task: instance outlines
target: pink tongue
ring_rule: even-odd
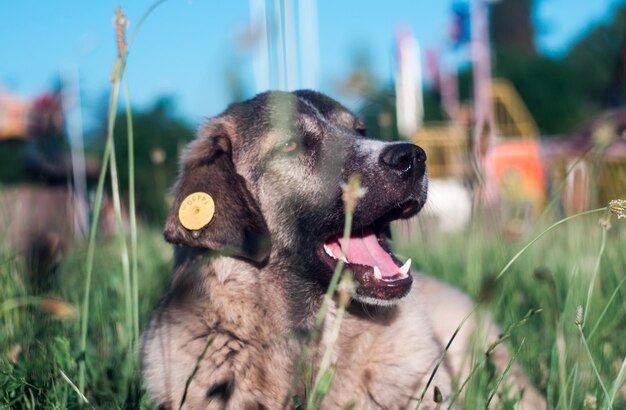
[[[382,277],[391,277],[398,274],[398,267],[394,262],[390,255],[380,246],[376,237],[372,232],[368,232],[365,236],[359,237],[353,236],[348,239],[348,251],[346,257],[349,263],[354,263],[373,267],[377,265],[380,269]],[[337,259],[342,255],[343,237],[330,239],[326,244]]]

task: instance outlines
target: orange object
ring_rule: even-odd
[[[545,168],[542,161],[538,141],[526,139],[501,142],[494,145],[485,159],[487,191],[513,201],[529,201],[535,210],[540,209],[546,201],[546,179]]]

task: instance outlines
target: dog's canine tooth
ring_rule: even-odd
[[[324,243],[323,248],[325,252],[325,253],[334,259],[336,259],[335,257],[328,246],[325,244]]]
[[[373,271],[375,278],[382,280],[382,275],[379,267],[378,266],[374,266]]]
[[[412,260],[409,258],[403,265],[403,266],[399,268],[398,272],[403,276],[407,276],[411,266]]]

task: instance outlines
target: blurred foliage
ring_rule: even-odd
[[[193,138],[193,130],[184,122],[175,116],[174,101],[169,98],[161,98],[150,108],[144,111],[137,111],[132,112],[134,135],[134,152],[136,204],[138,215],[147,222],[159,226],[163,224],[169,208],[167,196],[170,188],[174,182],[178,171],[178,157],[187,142]],[[127,123],[125,113],[120,112],[117,119],[115,133],[115,143],[121,193],[128,193],[129,170],[128,155]]]
[[[372,92],[366,97],[366,101],[361,107],[358,114],[364,122],[368,130],[368,134],[389,141],[396,141],[400,139],[397,127],[397,121],[395,105],[395,92],[393,86],[389,86]]]
[[[12,139],[0,142],[0,183],[9,185],[16,184],[43,184],[48,185],[65,184],[70,177],[71,169],[70,148],[66,140],[61,136],[46,135],[26,140],[20,139]]]
[[[534,117],[543,133],[548,135],[570,133],[578,126],[594,117],[601,111],[623,104],[626,99],[626,89],[622,78],[625,67],[619,62],[625,52],[626,28],[626,5],[622,5],[614,9],[613,16],[609,22],[595,26],[574,43],[566,55],[559,58],[551,58],[536,54],[528,45],[528,39],[533,37],[532,31],[526,35],[512,36],[507,28],[527,25],[530,20],[530,13],[512,13],[516,6],[523,10],[528,1],[506,0],[493,6],[492,23],[492,42],[494,46],[494,61],[493,68],[494,76],[507,78],[513,83]]]
[[[591,29],[587,34],[574,44],[565,58],[565,62],[572,71],[575,79],[572,83],[580,95],[583,108],[596,112],[608,105],[622,105],[626,100],[626,88],[624,82],[625,68],[622,60],[626,57],[626,3],[614,9],[612,20],[605,24],[600,24]]]
[[[363,120],[367,127],[369,135],[388,141],[397,141],[402,139],[397,128],[397,123],[395,103],[395,89],[393,83],[377,88],[371,87],[364,98],[364,103],[359,107],[358,112],[359,117]],[[423,95],[424,111],[424,120],[428,122],[446,121],[448,118],[441,107],[441,96],[437,89],[430,88],[426,88]],[[460,72],[458,78],[459,92],[459,96],[462,101],[469,101],[472,93],[472,73],[471,69],[467,69]],[[371,74],[368,74],[368,78],[372,78]]]
[[[514,50],[518,53],[522,53],[531,56],[536,54],[536,50],[534,42],[535,34],[535,28],[532,19],[533,4],[536,1],[530,0],[500,0],[502,1],[493,2],[491,8],[491,22],[490,27],[492,42],[496,48],[506,48]]]
[[[26,182],[30,181],[30,177],[25,172],[25,154],[27,147],[27,142],[23,140],[13,139],[0,142],[0,184],[12,184]]]
[[[513,50],[503,49],[496,51],[495,61],[493,73],[495,77],[506,78],[512,82],[540,128],[543,134],[557,134],[571,131],[585,119],[590,117],[592,113],[585,110],[580,92],[574,85],[577,80],[570,67],[563,61],[540,56],[530,56],[517,53]]]
[[[133,111],[135,178],[137,213],[148,224],[162,225],[169,209],[167,194],[175,179],[178,171],[178,157],[182,149],[193,136],[193,128],[176,116],[174,101],[169,98],[160,98],[150,109]],[[0,184],[16,184],[29,183],[36,184],[65,183],[70,165],[69,150],[66,139],[53,136],[46,136],[29,140],[13,139],[0,142]],[[120,112],[116,120],[115,139],[120,188],[123,195],[128,193],[129,175],[127,125],[125,112]],[[101,157],[107,127],[103,124],[88,140],[93,141],[87,156],[95,158],[93,174],[88,176],[90,185],[94,184],[98,171],[98,163]]]

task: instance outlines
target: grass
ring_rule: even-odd
[[[547,233],[517,259],[501,279],[493,280],[508,260],[532,238],[522,238],[510,241],[476,223],[469,233],[448,234],[416,233],[409,240],[394,244],[398,254],[413,258],[415,267],[435,275],[467,291],[493,312],[504,329],[510,328],[507,343],[534,383],[546,394],[551,408],[566,409],[583,408],[595,398],[600,408],[624,408],[626,404],[623,385],[626,330],[626,300],[624,282],[626,267],[626,224],[614,219],[612,228],[605,232],[606,240],[601,250],[603,230],[593,215],[573,220]],[[86,369],[85,397],[95,408],[152,407],[141,388],[138,361],[133,359],[130,371],[124,367],[129,352],[126,342],[134,330],[127,327],[126,292],[119,242],[116,238],[98,237],[96,249],[87,330],[88,338],[83,359],[80,347],[80,321],[60,308],[47,308],[37,301],[23,275],[23,266],[18,258],[0,254],[0,301],[0,407],[35,408],[76,408],[82,401],[77,393],[78,363],[84,361]],[[163,292],[170,273],[171,251],[158,230],[141,228],[138,234],[138,271],[141,277],[138,311],[140,326],[145,326],[150,312]],[[55,282],[42,296],[80,306],[83,299],[84,268],[87,246],[83,245],[73,249],[57,272]],[[463,388],[465,404],[470,408],[485,407],[501,375],[494,372],[483,352],[476,352],[474,372]],[[581,327],[586,339],[583,344],[577,324],[577,306],[587,306]],[[541,310],[516,327],[530,310]],[[137,350],[135,345],[130,353],[136,358]],[[507,402],[500,400],[498,405],[506,408]],[[480,243],[468,243],[468,236]]]
[[[395,244],[399,254],[413,258],[415,268],[432,273],[468,292],[476,300],[482,301],[485,307],[492,311],[503,328],[518,322],[530,309],[542,309],[540,313],[512,332],[508,343],[512,352],[519,350],[518,359],[531,379],[546,395],[550,407],[559,409],[584,408],[585,398],[593,397],[607,409],[601,379],[607,386],[620,385],[613,408],[623,408],[626,404],[622,365],[626,356],[626,299],[624,281],[626,274],[626,224],[613,217],[613,227],[607,231],[598,221],[597,214],[573,219],[546,233],[523,253],[517,259],[500,278],[496,279],[508,261],[536,235],[511,240],[487,227],[485,221],[475,222],[470,232],[455,234],[435,234],[418,230],[408,242]],[[466,402],[471,408],[484,406],[490,386],[498,377],[485,368],[476,372],[466,388]],[[588,352],[579,333],[577,322],[577,306],[586,305],[584,322],[580,325],[587,336]],[[477,366],[485,356],[479,353],[473,360]],[[594,366],[598,369],[599,379],[594,370]],[[536,232],[544,231],[537,226]]]
[[[67,315],[57,309],[44,309],[35,302],[0,311],[0,408],[75,408],[81,401],[74,388],[61,374],[77,385],[79,363],[84,362],[86,370],[86,387],[82,391],[94,407],[139,407],[145,400],[141,392],[136,346],[129,348],[128,343],[132,329],[127,328],[126,291],[118,242],[116,238],[98,238],[95,255],[91,296],[88,307],[91,313],[87,325],[87,344],[83,355],[80,346],[80,322],[75,315]],[[138,308],[140,322],[144,324],[159,297],[164,291],[171,267],[171,248],[163,242],[160,231],[142,229],[138,234],[140,238],[138,268],[142,278]],[[87,245],[83,244],[73,249],[55,275],[55,281],[41,296],[53,297],[76,307],[81,306],[85,279],[84,273]],[[0,266],[0,301],[28,297],[33,291],[23,276],[24,266],[18,259],[10,258]],[[129,353],[134,358],[130,372],[125,366]]]

